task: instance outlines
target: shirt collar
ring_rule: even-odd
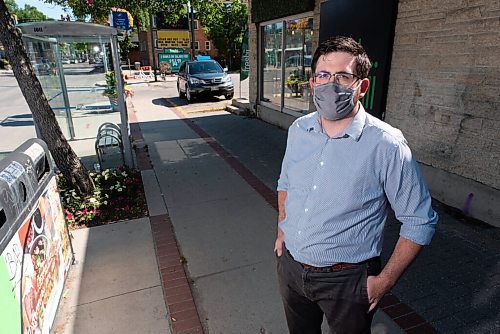
[[[302,117],[300,120],[299,126],[309,132],[312,132],[310,131],[321,133],[322,131],[320,120],[319,116],[317,112],[312,113]]]
[[[344,133],[352,138],[356,141],[359,141],[360,138],[365,125],[367,116],[366,117],[366,112],[363,107],[361,103],[359,101],[359,109],[357,113],[351,122],[347,127],[344,132]]]

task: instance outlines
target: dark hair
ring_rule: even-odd
[[[372,65],[363,47],[352,38],[343,36],[335,36],[321,43],[316,50],[312,62],[312,71],[315,72],[317,63],[320,57],[320,56],[335,52],[345,52],[354,56],[356,61],[356,73],[353,73],[362,79],[367,77]]]

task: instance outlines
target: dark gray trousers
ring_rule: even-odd
[[[325,314],[330,330],[330,334],[361,334],[370,333],[371,323],[375,310],[368,313],[369,305],[367,291],[367,282],[368,270],[372,276],[380,272],[380,261],[359,264],[354,268],[338,270],[331,270],[308,268],[304,268],[300,263],[295,261],[283,245],[283,255],[277,258],[277,270],[280,290],[285,310],[288,327],[291,334],[321,334],[321,325]]]

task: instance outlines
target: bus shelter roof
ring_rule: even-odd
[[[120,35],[117,29],[113,27],[90,23],[80,22],[52,21],[45,21],[41,22],[34,22],[18,24],[17,26],[21,31],[24,37],[55,38],[59,42],[101,42],[107,40],[113,36],[118,36]]]

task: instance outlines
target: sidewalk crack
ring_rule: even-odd
[[[102,301],[130,294],[158,287],[161,287],[161,283],[157,285],[153,286],[135,290],[119,294],[110,296],[92,301],[76,305],[77,307],[91,304]]]
[[[235,267],[224,270],[219,271],[207,274],[194,277],[191,278],[195,279],[199,279],[209,277],[223,273],[229,272],[237,270],[244,268],[253,266],[259,264],[266,262],[264,261],[260,261],[256,262],[248,264]]]

